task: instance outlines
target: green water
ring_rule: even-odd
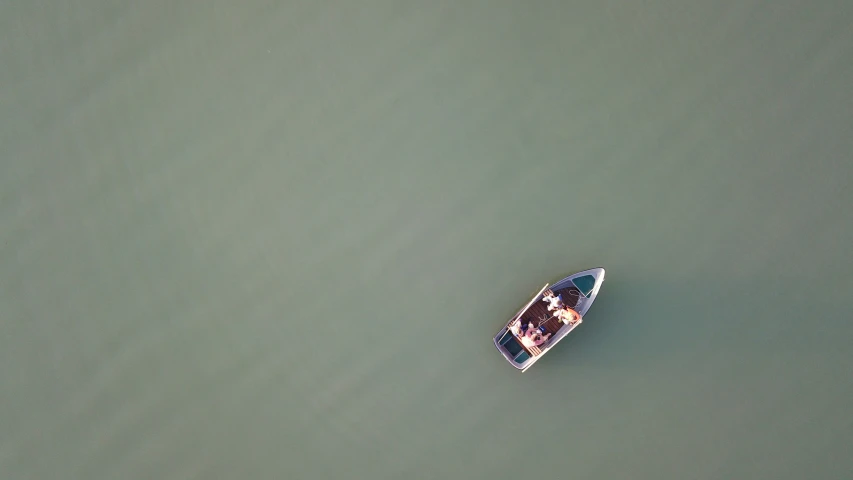
[[[519,478],[684,479],[853,479],[853,322],[853,189],[853,2],[652,0],[648,2],[392,1],[6,1],[0,3],[0,468],[3,479],[470,479]],[[582,325],[524,375],[509,366],[491,344],[495,332],[544,283],[597,265],[607,268],[607,281]]]

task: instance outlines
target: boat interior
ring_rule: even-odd
[[[539,299],[523,314],[521,320],[523,326],[533,322],[534,327],[544,327],[546,333],[551,333],[552,338],[560,328],[566,325],[553,315],[554,311],[548,311],[547,307],[547,303]],[[580,292],[575,286],[571,286],[558,290],[553,290],[554,294],[560,296],[564,304],[569,307],[575,309],[582,297]]]
[[[546,334],[550,333],[552,339],[561,328],[566,326],[552,312],[547,309],[547,303],[538,298],[526,311],[521,317],[521,321],[522,325],[533,324],[534,328],[542,327]],[[574,285],[569,284],[567,287],[559,289],[553,289],[554,294],[560,296],[564,305],[574,309],[578,308],[580,304],[586,299]],[[551,340],[550,338],[548,341],[539,347],[525,347],[519,342],[510,342],[514,348],[524,349],[530,356],[535,356],[539,354],[541,349],[548,346]],[[507,333],[501,343],[508,347],[505,341],[508,334]],[[519,352],[510,352],[514,355]]]

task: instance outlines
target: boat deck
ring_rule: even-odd
[[[548,311],[547,307],[547,303],[539,299],[522,315],[521,320],[522,324],[525,325],[532,322],[534,327],[541,326],[545,327],[546,333],[550,333],[552,338],[560,328],[566,326],[554,316],[552,311]],[[582,297],[580,292],[575,286],[570,286],[566,288],[554,290],[554,294],[562,297],[563,303],[571,308],[575,308]],[[525,348],[530,354],[534,353]],[[546,342],[542,347],[548,346]]]

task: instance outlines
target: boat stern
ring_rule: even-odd
[[[519,370],[524,370],[535,361],[536,358],[530,355],[521,345],[515,336],[505,327],[494,338],[494,345],[506,360],[515,368]]]

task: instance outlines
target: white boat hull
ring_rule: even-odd
[[[525,317],[530,315],[528,309],[542,300],[543,292],[548,288],[548,284],[524,307],[512,317],[505,327],[501,329],[494,338],[494,344],[511,365],[522,372],[527,370],[564,338],[583,323],[562,326],[539,348],[540,353],[534,355],[523,348],[519,349],[518,345],[508,330],[508,324],[521,316],[523,324],[534,319]],[[578,292],[577,301],[573,308],[584,318],[597,296],[604,280],[605,272],[604,268],[595,268],[573,274],[551,285],[550,289],[555,292],[566,291],[570,289]],[[541,322],[550,320],[537,319]],[[543,311],[540,306],[537,311]]]

